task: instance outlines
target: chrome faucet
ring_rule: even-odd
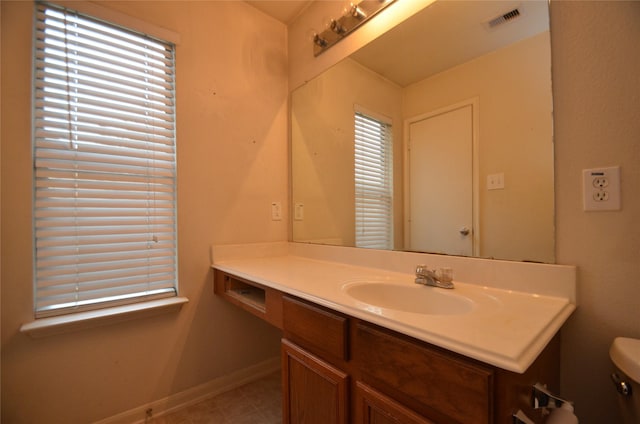
[[[415,283],[430,286],[449,289],[454,289],[453,278],[453,272],[451,268],[440,268],[437,270],[431,270],[425,265],[416,265],[416,274]]]

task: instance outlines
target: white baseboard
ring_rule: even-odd
[[[273,358],[215,379],[183,391],[101,420],[93,424],[141,424],[145,422],[146,410],[153,409],[152,417],[156,418],[202,401],[259,379],[280,369],[280,357]]]

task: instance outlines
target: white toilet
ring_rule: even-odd
[[[636,424],[640,423],[640,339],[617,337],[613,342],[609,351],[610,357],[616,370],[612,373],[612,378],[618,391],[618,399],[624,424]]]

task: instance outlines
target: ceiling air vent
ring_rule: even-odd
[[[490,28],[494,28],[505,23],[512,21],[516,19],[521,16],[521,11],[517,8],[496,17],[488,21],[487,24]]]

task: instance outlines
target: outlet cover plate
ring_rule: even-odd
[[[614,166],[616,167],[596,168],[583,170],[583,207],[585,211],[602,211],[621,210],[620,167]]]

